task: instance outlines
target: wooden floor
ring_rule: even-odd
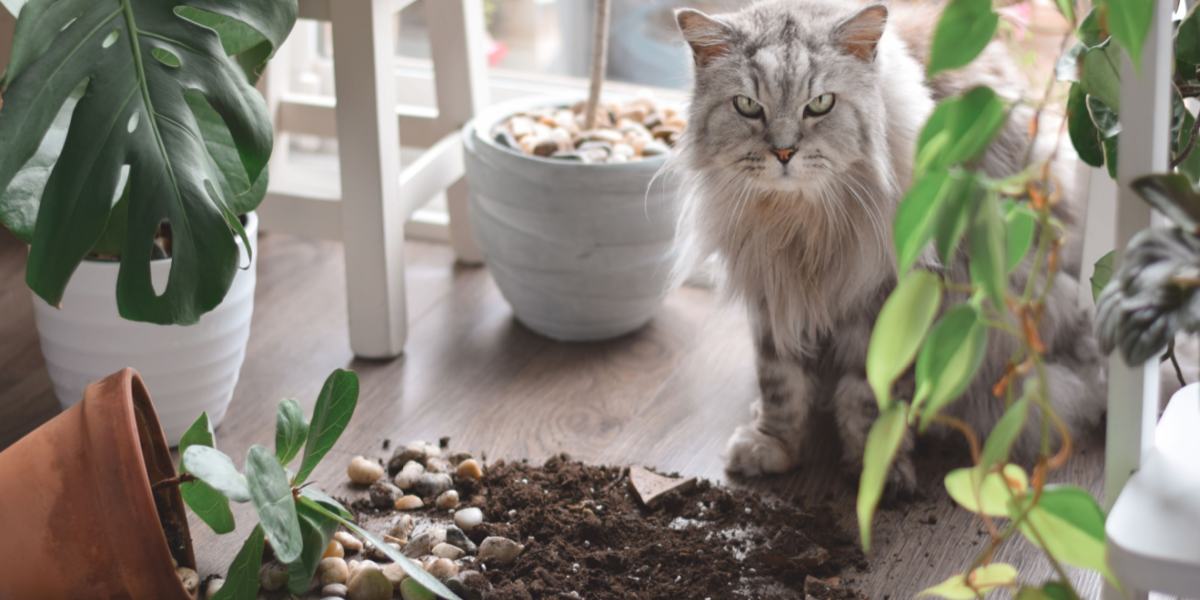
[[[448,247],[419,243],[407,244],[410,332],[405,357],[391,361],[357,361],[349,350],[341,246],[269,234],[262,239],[253,331],[232,407],[216,434],[222,451],[241,458],[251,443],[272,444],[276,401],[295,396],[309,409],[324,378],[333,368],[350,367],[362,376],[360,406],[346,434],[314,478],[335,492],[351,455],[385,456],[380,443],[451,436],[456,447],[485,452],[487,456],[543,458],[564,451],[587,461],[643,465],[723,480],[720,452],[727,437],[747,417],[756,386],[746,323],[739,311],[722,307],[708,290],[684,289],[673,293],[649,328],[622,339],[588,346],[548,342],[519,325],[485,269],[455,267]],[[879,515],[870,571],[850,579],[871,598],[905,598],[967,566],[986,540],[979,523],[951,505],[939,482],[947,466],[963,462],[951,446],[923,447],[921,497],[886,505]],[[0,449],[58,412],[38,346],[29,293],[23,284],[25,248],[0,231]],[[835,505],[828,515],[853,529],[854,478],[837,467],[836,441],[817,436],[804,467],[792,475],[749,484],[800,495],[816,504]],[[194,521],[193,531],[203,573],[223,569],[248,531],[244,524],[236,534],[218,538]],[[1093,439],[1060,477],[1098,491],[1101,483],[1101,452]],[[1037,554],[1020,540],[1003,549],[997,559],[1015,563],[1031,582],[1050,575]],[[1079,585],[1086,598],[1098,597],[1096,576],[1081,574]]]

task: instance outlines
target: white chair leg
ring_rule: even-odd
[[[428,20],[440,122],[447,128],[460,128],[486,104],[486,67],[483,43],[486,38],[481,0],[440,0],[424,4]],[[463,263],[476,264],[482,262],[482,254],[470,229],[467,211],[467,188],[464,180],[460,180],[446,190],[446,196],[450,221],[450,238],[458,260]]]
[[[393,0],[340,0],[330,3],[334,53],[334,74],[337,102],[336,110],[341,174],[341,212],[346,271],[351,348],[357,356],[365,358],[390,358],[401,354],[407,332],[404,275],[404,206],[399,197],[398,174],[400,167],[399,142],[393,72]]]

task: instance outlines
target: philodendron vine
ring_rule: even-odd
[[[990,178],[973,164],[1010,116],[1012,107],[986,86],[941,101],[919,135],[914,182],[900,206],[893,225],[898,283],[875,323],[867,360],[868,379],[876,393],[880,414],[868,436],[858,498],[858,514],[864,547],[869,547],[872,520],[893,459],[910,425],[922,432],[933,422],[959,430],[969,442],[974,466],[953,470],[945,476],[945,487],[957,504],[980,516],[991,538],[966,570],[925,591],[923,595],[969,599],[1003,588],[1022,600],[1079,598],[1063,565],[1092,569],[1118,586],[1106,563],[1105,515],[1090,493],[1078,487],[1047,484],[1048,476],[1071,457],[1071,440],[1051,405],[1039,326],[1044,300],[1058,269],[1064,226],[1051,214],[1060,192],[1049,162],[1030,159],[1019,173],[1002,179]],[[1070,81],[1065,132],[1083,161],[1116,172],[1121,51],[1138,63],[1155,7],[1149,0],[1096,0],[1090,13],[1077,20],[1074,0],[1055,0],[1079,41],[1064,52],[1057,70],[1058,79]],[[928,75],[969,65],[992,39],[1001,21],[991,0],[951,0],[936,27],[929,58]],[[1175,109],[1171,161],[1186,183],[1200,177],[1200,152],[1193,153],[1198,121],[1185,109],[1182,98],[1200,96],[1200,19],[1194,10],[1176,26]],[[1004,378],[994,383],[993,392],[1006,411],[987,437],[943,413],[975,377],[989,336],[1009,336],[1018,343]],[[1021,582],[1015,566],[991,561],[1000,544],[1018,535],[1041,550],[1056,574],[1052,582]],[[913,267],[931,241],[943,261],[951,257],[962,241],[970,262],[970,281],[951,281],[949,275]],[[1031,466],[1010,461],[1010,449],[1027,422],[1041,429],[1040,452]],[[915,375],[915,394],[906,402],[892,396],[893,383],[911,368]],[[1022,262],[1032,266],[1024,289],[1011,290],[1009,276]],[[1036,134],[1042,111],[1058,84],[1050,80],[1028,127]],[[1103,289],[1107,277],[1100,263],[1093,285]]]
[[[325,381],[308,422],[296,400],[286,399],[278,406],[274,450],[255,444],[249,450],[240,473],[231,458],[217,449],[208,416],[203,413],[182,437],[179,448],[182,459],[179,489],[187,506],[217,534],[230,533],[236,528],[229,502],[252,503],[259,521],[229,566],[225,582],[213,600],[254,600],[258,595],[263,552],[268,541],[276,560],[288,568],[288,591],[298,595],[308,591],[325,548],[340,525],[370,542],[404,570],[407,576],[440,597],[457,600],[457,596],[415,562],[354,522],[351,512],[306,480],[343,433],[354,411],[358,394],[358,377],[352,372],[338,369]],[[300,459],[298,470],[292,473],[287,466]]]

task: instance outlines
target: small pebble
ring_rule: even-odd
[[[464,570],[457,575],[446,582],[447,587],[458,595],[464,600],[482,600],[484,591],[490,591],[492,586],[480,572],[472,570]]]
[[[282,589],[287,583],[289,576],[287,567],[274,561],[264,564],[260,569],[259,576],[261,588],[267,591],[274,591]]]
[[[424,503],[419,496],[411,495],[405,495],[395,500],[394,507],[397,510],[414,510],[423,507]]]
[[[400,589],[402,600],[436,600],[437,597],[414,579],[408,578],[401,582]]]
[[[457,475],[463,478],[479,481],[483,476],[484,472],[479,462],[473,458],[469,458],[460,462],[456,470]]]
[[[443,541],[432,548],[432,554],[445,559],[456,560],[465,554],[464,550],[455,545]]]
[[[395,518],[389,530],[388,534],[392,537],[406,542],[415,528],[415,520],[411,514],[402,514]]]
[[[404,494],[400,488],[385,480],[380,480],[371,484],[369,491],[370,503],[377,508],[388,508],[393,506],[397,498]]]
[[[317,573],[318,579],[322,585],[327,585],[337,583],[345,583],[349,580],[350,571],[349,567],[344,559],[336,557],[323,558],[318,564]]]
[[[446,542],[455,546],[461,549],[468,554],[476,552],[476,544],[468,538],[461,528],[454,526],[450,526],[446,528]]]
[[[348,532],[344,531],[339,531],[333,534],[333,540],[338,542],[343,548],[347,552],[355,553],[361,551],[364,543]]]
[[[403,569],[399,563],[390,563],[382,567],[381,570],[392,584],[394,588],[399,586],[400,584],[407,576]]]
[[[361,456],[356,456],[350,462],[347,468],[347,474],[352,483],[362,486],[366,486],[370,485],[381,478],[384,473],[384,467]]]
[[[453,481],[450,475],[443,473],[433,473],[427,472],[419,477],[411,490],[405,490],[410,493],[426,497],[434,497],[453,487]]]
[[[335,557],[342,558],[345,556],[345,551],[341,543],[340,543],[335,539],[329,542],[321,558]]]
[[[488,564],[501,566],[511,564],[524,549],[524,545],[518,543],[510,539],[498,536],[491,536],[484,539],[479,547],[478,556],[479,560]]]
[[[440,580],[448,579],[458,574],[459,568],[457,564],[452,560],[444,557],[438,557],[427,569],[429,573]]]
[[[435,503],[438,509],[448,510],[456,508],[459,504],[459,493],[455,490],[451,489],[443,492],[436,498]]]
[[[188,567],[176,567],[176,573],[186,593],[193,598],[197,596],[200,585],[200,580],[196,571]]]
[[[321,594],[326,597],[332,597],[345,598],[348,594],[348,587],[342,583],[332,583],[323,586],[321,590]]]
[[[390,556],[380,547],[372,547],[371,557],[377,560],[387,562],[392,560]],[[401,551],[401,545],[394,542],[387,542],[386,546],[397,552]]]
[[[470,531],[476,527],[483,523],[484,517],[482,510],[476,507],[469,507],[457,511],[454,516],[454,520],[455,524],[464,531]]]
[[[425,474],[426,470],[424,465],[415,461],[409,461],[396,475],[393,479],[393,483],[397,486],[406,491],[414,488],[421,477]]]
[[[219,577],[215,577],[207,581],[205,587],[204,598],[211,599],[218,593],[225,583],[224,579]]]
[[[441,528],[431,528],[424,531],[411,540],[403,549],[403,553],[410,558],[417,558],[428,555],[436,545],[446,541],[446,530]]]
[[[348,585],[348,600],[388,600],[392,598],[393,585],[379,568],[364,568],[359,570]]]

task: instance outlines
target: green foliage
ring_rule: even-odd
[[[1134,65],[1140,65],[1140,57],[1148,34],[1154,11],[1154,3],[1146,0],[1099,0],[1098,5],[1107,10],[1107,22],[1114,40],[1126,49],[1132,59]]]
[[[0,116],[0,222],[31,245],[26,271],[27,285],[51,305],[57,305],[75,268],[91,252],[120,250],[121,266],[116,292],[122,317],[156,323],[191,324],[222,301],[238,265],[238,238],[247,239],[237,215],[255,207],[265,191],[265,166],[271,152],[272,130],[265,104],[238,63],[227,57],[221,35],[254,30],[260,42],[235,58],[257,69],[288,34],[296,18],[296,0],[180,0],[190,11],[220,17],[210,27],[187,19],[172,4],[140,0],[63,0],[29,3],[18,17],[10,62],[2,83],[4,101]],[[148,266],[155,237],[164,221],[171,224],[173,266],[164,293],[155,293]],[[221,153],[214,150],[221,145],[237,151]],[[45,141],[60,139],[63,143],[47,147]]]
[[[1028,587],[1022,587],[1016,596],[1016,600],[1078,600],[1078,596],[1074,592],[1069,585],[1058,582],[1050,582],[1040,588]]]
[[[965,575],[955,575],[935,586],[922,591],[917,597],[934,596],[950,600],[974,600],[993,590],[1016,586],[1017,571],[1013,566],[1003,563],[992,563],[977,568]]]
[[[182,455],[182,465],[186,471],[222,494],[230,500],[241,503],[250,501],[251,496],[246,479],[237,469],[232,460],[226,455],[213,447],[201,445],[191,445]]]
[[[303,547],[299,559],[288,565],[289,573],[288,588],[293,594],[303,595],[309,588],[323,554],[339,524],[337,520],[315,510],[301,502],[296,504],[296,511],[298,516]]]
[[[285,470],[276,458],[262,446],[255,445],[250,448],[245,465],[247,479],[252,501],[267,539],[270,543],[277,559],[284,564],[289,564],[299,558],[303,545],[295,503]]]
[[[1008,282],[1006,263],[1007,257],[1006,229],[1004,219],[1000,212],[998,202],[994,196],[988,196],[980,206],[968,233],[968,250],[970,258],[970,275],[973,283],[983,290],[997,309],[1004,308]]]
[[[1001,463],[1007,459],[1013,445],[1024,427],[1028,413],[1030,401],[1029,397],[1023,397],[1007,408],[1004,414],[990,433],[984,445],[978,465],[980,469],[987,470]]]
[[[927,69],[928,75],[932,76],[942,71],[962,67],[968,64],[983,51],[994,35],[999,22],[999,16],[992,8],[991,0],[952,0],[945,8],[935,30]]]
[[[1028,477],[1023,468],[1009,463],[1000,471],[989,471],[976,467],[955,469],[945,476],[944,484],[949,494],[954,501],[970,512],[997,517],[1009,516],[1010,499],[1025,493],[1029,485]]]
[[[1093,273],[1090,279],[1091,288],[1094,301],[1098,299],[1102,291],[1108,284],[1112,277],[1114,271],[1114,267],[1113,263],[1115,255],[1115,251],[1110,251],[1096,261],[1093,267]]]
[[[313,416],[309,428],[301,466],[294,478],[292,484],[298,486],[304,483],[308,476],[341,435],[349,421],[355,408],[358,394],[358,378],[354,373],[339,369],[328,378],[323,386],[313,411]]]
[[[1012,273],[1021,262],[1028,254],[1034,240],[1038,217],[1036,213],[1027,207],[1014,203],[1005,214],[1005,221],[1004,228],[1007,234],[1006,239],[1006,273]]]
[[[275,453],[280,464],[286,465],[298,455],[306,441],[309,427],[298,402],[293,399],[285,399],[280,404],[277,411],[275,442]]]
[[[893,235],[899,273],[903,274],[913,267],[931,239],[935,241],[938,254],[944,261],[948,261],[964,232],[973,204],[979,196],[980,188],[979,182],[972,174],[961,171],[934,170],[925,174],[908,192],[898,208],[893,229]]]
[[[883,307],[872,332],[867,357],[867,377],[881,409],[886,410],[891,404],[891,388],[895,380],[908,369],[937,313],[941,301],[942,287],[936,275],[926,271],[913,271],[902,279]]]
[[[1100,167],[1104,165],[1104,153],[1100,138],[1100,134],[1095,125],[1088,109],[1087,96],[1082,85],[1078,83],[1071,84],[1066,110],[1068,121],[1068,133],[1073,145],[1082,161],[1093,167]]]
[[[884,409],[869,432],[864,451],[863,467],[857,499],[857,514],[863,548],[869,550],[873,516],[883,492],[887,476],[907,429],[907,405],[902,402],[896,402]]]
[[[182,498],[189,508],[215,532],[220,534],[229,533],[235,529],[235,521],[227,498],[215,489],[202,481],[198,480],[182,483],[179,488]],[[210,422],[206,413],[202,413],[182,436],[178,447],[181,457],[191,445],[213,447],[215,442]],[[187,472],[181,464],[181,472]]]
[[[916,368],[916,390],[913,401],[913,414],[921,414],[921,429],[924,430],[940,410],[961,395],[973,379],[983,359],[988,336],[986,326],[982,323],[978,309],[971,304],[960,304],[949,309],[933,328],[926,343],[922,347],[918,356]]]
[[[981,86],[968,91],[962,96],[945,99],[938,104],[919,135],[916,161],[918,174],[969,162],[982,153],[1004,124],[1007,110],[1002,100],[989,87]]]
[[[1031,506],[1027,499],[1015,499],[1009,503],[1009,515],[1015,517],[1025,511],[1029,511],[1026,517],[1020,524],[1020,531],[1030,542],[1039,547],[1060,562],[1097,571],[1112,582],[1116,582],[1106,562],[1105,516],[1096,501],[1087,491],[1071,486],[1047,486],[1036,503]]]
[[[257,597],[260,584],[259,574],[265,542],[264,534],[261,527],[256,526],[248,537],[230,565],[227,572],[224,585],[211,600],[251,600]]]

